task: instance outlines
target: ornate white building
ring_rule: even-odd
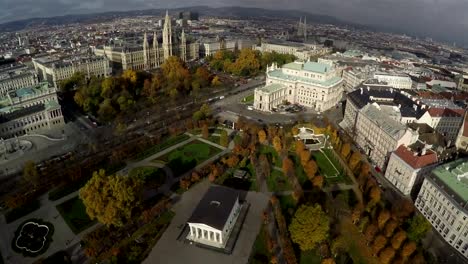
[[[61,108],[58,101],[56,88],[50,88],[47,82],[43,82],[33,86],[24,88],[9,92],[6,96],[0,98],[0,138],[10,138],[23,135],[30,133],[39,133],[44,132],[50,129],[61,129],[64,124]]]
[[[255,89],[254,100],[254,108],[261,111],[271,111],[279,105],[286,101],[290,103],[297,104],[319,111],[324,111],[337,105],[341,99],[343,93],[342,78],[338,74],[333,64],[329,64],[313,62],[299,62],[297,61],[283,65],[281,69],[275,64],[267,68],[266,77],[266,86]]]
[[[95,55],[107,57],[112,63],[115,68],[138,70],[148,70],[158,68],[168,57],[173,56],[179,57],[184,61],[191,61],[199,58],[199,43],[189,41],[183,29],[179,35],[173,29],[171,19],[166,11],[165,20],[161,40],[155,31],[150,42],[147,33],[144,33],[142,44],[126,44],[119,46],[105,46],[94,49]]]
[[[466,258],[468,258],[468,160],[460,159],[455,161],[442,165],[433,170],[431,174],[425,177],[420,191],[415,202],[416,207],[432,225],[435,230],[443,237],[445,241],[453,247]]]
[[[47,57],[43,57],[33,58],[34,67],[38,75],[40,81],[46,81],[55,87],[59,87],[61,81],[65,80],[73,76],[75,73],[80,72],[84,74],[87,79],[91,78],[92,76],[101,77],[106,77],[111,74],[111,70],[108,58],[94,56],[88,57],[81,57],[73,58],[75,57],[62,58],[45,56]]]
[[[21,88],[31,86],[37,84],[38,80],[34,70],[31,69],[24,65],[11,65],[0,68],[0,96],[6,95],[9,91],[13,91]]]
[[[227,242],[236,223],[242,207],[239,201],[239,195],[236,190],[221,186],[211,186],[208,190],[195,209],[188,221],[190,231],[186,239],[199,243],[218,248],[225,248]]]

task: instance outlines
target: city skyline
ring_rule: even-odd
[[[335,0],[331,1],[317,0],[309,3],[301,0],[289,1],[286,11],[300,10],[314,14],[331,16],[344,21],[369,26],[376,29],[414,35],[421,37],[427,37],[461,45],[468,45],[468,38],[464,33],[468,28],[468,20],[464,15],[464,10],[468,10],[468,3],[457,0],[446,1],[441,6],[437,1],[419,0],[404,3],[400,0],[382,1],[359,1],[355,0],[343,2]],[[128,11],[135,10],[180,8],[204,5],[212,7],[221,7],[234,6],[264,8],[276,10],[281,9],[281,2],[276,0],[267,2],[263,0],[247,1],[241,0],[235,3],[226,1],[196,0],[181,2],[176,1],[171,3],[142,0],[137,0],[130,2],[115,0],[82,1],[78,2],[67,0],[48,0],[39,4],[33,1],[22,0],[20,1],[4,0],[4,7],[0,12],[0,23],[5,23],[25,19],[40,17],[49,17],[74,14],[86,14],[113,11]],[[391,12],[383,12],[391,9]]]

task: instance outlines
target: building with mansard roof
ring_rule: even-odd
[[[176,56],[185,61],[191,61],[199,58],[199,43],[188,39],[183,29],[179,33],[172,25],[171,19],[166,11],[165,20],[161,37],[155,31],[152,37],[145,32],[143,38],[143,42],[135,44],[128,43],[118,46],[108,46],[98,47],[94,49],[94,53],[99,56],[106,56],[111,62],[112,68],[125,70],[129,69],[136,70],[149,70],[157,68],[170,56]]]

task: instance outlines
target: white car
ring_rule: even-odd
[[[253,106],[248,106],[247,109],[249,110],[253,110]]]

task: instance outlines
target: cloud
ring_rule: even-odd
[[[0,23],[24,18],[49,16],[108,11],[117,11],[156,8],[167,8],[200,5],[206,5],[214,7],[225,6],[236,6],[259,7],[282,10],[293,9],[307,11],[311,13],[330,15],[346,21],[369,25],[407,33],[416,34],[422,37],[427,36],[447,40],[468,43],[468,18],[465,14],[468,9],[468,1],[464,0],[338,0],[288,0],[286,5],[284,0],[171,0],[83,0],[79,1],[71,0],[0,0]]]

